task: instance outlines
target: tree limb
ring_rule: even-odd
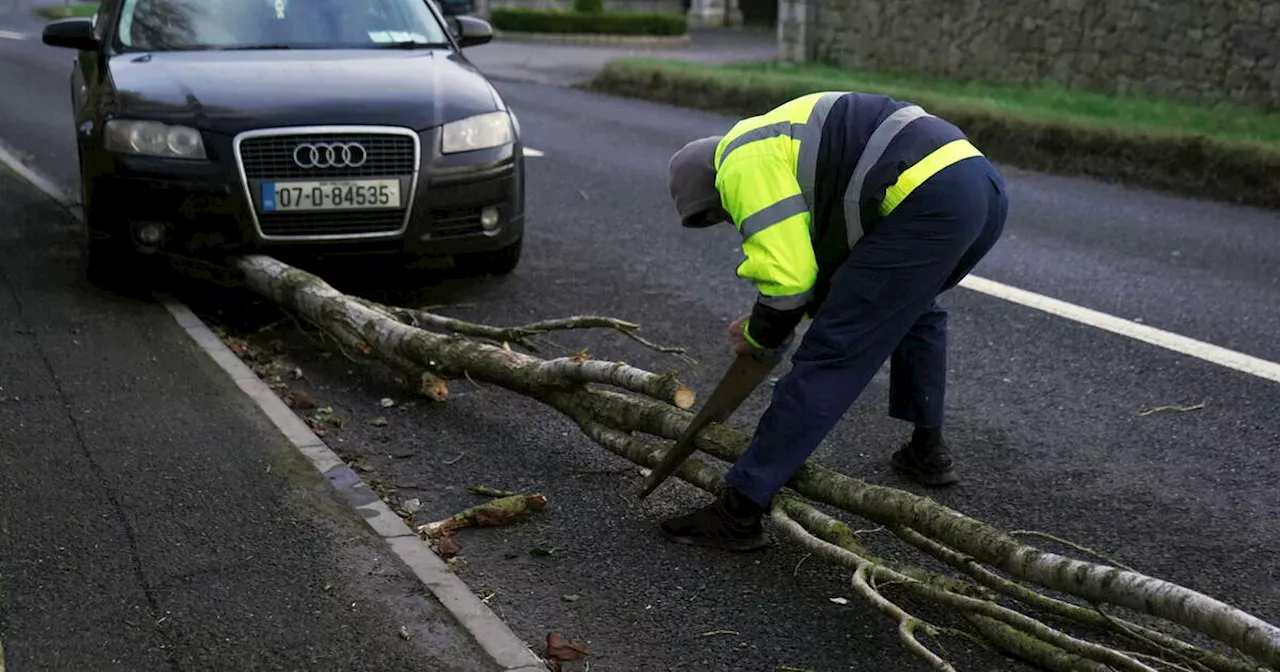
[[[516,343],[529,348],[531,337],[555,331],[605,328],[614,330],[657,352],[674,355],[690,363],[696,363],[683,348],[664,346],[648,340],[638,335],[640,325],[605,316],[585,315],[540,321],[520,326],[505,328],[473,323],[432,313],[425,310],[383,306],[389,312],[408,324],[424,329],[432,328],[495,341]]]
[[[619,363],[603,363],[577,357],[549,361],[469,338],[463,333],[440,334],[409,325],[397,318],[397,309],[342,294],[317,277],[260,254],[232,259],[249,288],[321,326],[341,343],[381,358],[394,366],[417,365],[445,378],[466,377],[490,383],[548,404],[575,421],[589,438],[612,452],[641,465],[653,467],[664,453],[659,446],[631,435],[641,433],[664,439],[677,439],[693,417],[680,400],[680,385],[673,376],[660,376]],[[1115,604],[1163,618],[1210,636],[1268,664],[1280,664],[1280,628],[1198,592],[1125,569],[1072,559],[1037,549],[992,526],[925,498],[897,489],[874,485],[807,462],[789,484],[800,494],[889,527],[908,528],[938,544],[1018,578],[1100,604]],[[984,587],[943,577],[936,583],[917,580],[924,570],[892,570],[875,563],[865,570],[868,576],[903,582],[904,587],[938,603],[996,620],[1067,650],[1129,670],[1151,670],[1135,658],[1070,636],[980,596],[989,589],[1009,588],[1008,584]],[[727,462],[738,459],[750,437],[726,425],[713,424],[698,433],[696,447]],[[691,459],[677,471],[677,477],[716,493],[723,486],[717,468]],[[804,506],[818,516],[798,521],[805,529],[819,529],[833,519]],[[846,536],[837,547],[856,554],[857,542],[842,523]],[[799,502],[785,494],[781,502]],[[692,390],[685,399],[692,406]]]
[[[878,563],[873,569],[876,576],[899,582],[908,590],[927,599],[1003,622],[1071,653],[1131,672],[1158,672],[1152,668],[1125,654],[1094,643],[1079,639],[1013,610],[989,601],[958,594],[920,581]],[[830,526],[824,520],[830,517],[792,498],[783,498],[773,508],[773,518],[799,542],[806,526],[786,524],[793,515],[797,521],[814,521],[817,527]],[[802,541],[810,551],[824,553],[830,560],[856,569],[867,561],[857,554],[832,543],[815,538],[812,542],[806,540]]]
[[[1217,672],[1258,672],[1261,668],[1227,657],[1215,652],[1206,651],[1162,632],[1106,614],[1100,609],[1091,609],[1046,596],[988,570],[969,556],[959,553],[908,528],[893,525],[890,530],[905,541],[941,561],[962,571],[983,585],[1022,602],[1050,613],[1086,624],[1100,626],[1112,626],[1115,631],[1147,644],[1154,650],[1166,652],[1188,663]]]

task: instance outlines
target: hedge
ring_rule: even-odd
[[[1062,175],[1086,176],[1127,185],[1267,208],[1280,208],[1280,149],[1265,144],[1229,141],[1189,132],[1160,132],[1118,128],[1021,116],[1015,111],[969,104],[923,93],[910,99],[960,127],[990,159],[1020,168]],[[800,95],[833,88],[833,82],[781,75],[762,75],[691,64],[631,63],[624,61],[611,62],[582,88],[625,97],[638,98],[743,117],[759,114]]]
[[[582,13],[569,11],[513,8],[504,7],[492,9],[488,20],[498,30],[513,32],[575,34],[645,35],[652,36],[679,36],[687,33],[687,21],[684,15],[676,14],[612,12]]]

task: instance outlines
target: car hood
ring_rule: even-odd
[[[503,108],[495,90],[473,66],[446,49],[403,50],[200,52],[127,53],[113,57],[110,68],[119,115],[192,125],[205,130],[234,133],[253,128],[296,125],[339,124],[398,125],[420,130],[462,118]]]

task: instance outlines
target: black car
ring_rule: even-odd
[[[488,80],[464,56],[460,49],[492,40],[491,25],[473,16],[444,17],[429,0],[104,0],[96,17],[61,19],[45,26],[44,44],[78,49],[71,77],[90,271],[96,282],[128,274],[141,253],[160,250],[186,254],[249,252],[283,255],[387,254],[409,266],[427,257],[449,257],[467,270],[506,275],[519,263],[524,231],[524,161],[518,121]]]

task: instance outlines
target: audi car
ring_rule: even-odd
[[[98,282],[134,273],[143,254],[161,252],[191,255],[257,252],[278,255],[381,255],[412,267],[436,257],[480,273],[509,274],[519,265],[524,231],[524,167],[518,120],[492,85],[464,55],[462,49],[492,41],[492,26],[473,16],[443,16],[432,0],[104,0],[95,17],[61,19],[45,25],[43,43],[76,50],[69,83],[78,149],[89,273]]]

